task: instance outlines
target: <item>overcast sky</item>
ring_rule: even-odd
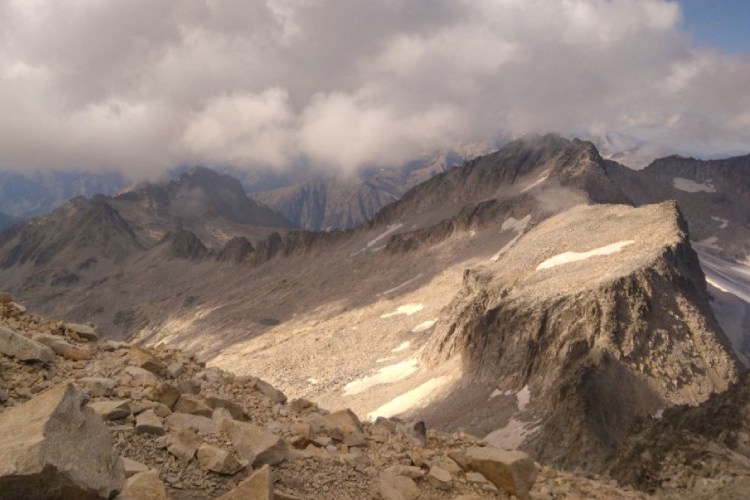
[[[178,165],[193,164],[288,168],[307,163],[320,168],[352,172],[365,166],[400,164],[426,152],[537,132],[589,135],[617,133],[644,139],[663,148],[714,153],[750,149],[750,55],[703,45],[689,32],[679,3],[665,0],[369,0],[3,0],[0,6],[0,165],[5,168],[52,168],[117,169],[135,178],[151,176]]]

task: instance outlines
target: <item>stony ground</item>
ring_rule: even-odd
[[[477,438],[464,434],[443,434],[414,423],[382,418],[373,423],[362,422],[349,410],[329,412],[306,400],[287,401],[282,393],[260,379],[207,367],[177,350],[148,351],[126,343],[97,340],[94,330],[86,326],[46,321],[32,315],[3,294],[0,311],[0,427],[15,408],[32,408],[41,395],[53,393],[61,384],[72,383],[88,396],[88,405],[107,423],[116,452],[124,458],[125,486],[120,498],[167,498],[182,499],[215,498],[249,498],[250,489],[261,498],[298,499],[373,499],[506,498],[514,494],[534,498],[643,498],[643,493],[618,487],[614,481],[599,477],[586,477],[541,466],[521,452],[508,453],[488,447]]]

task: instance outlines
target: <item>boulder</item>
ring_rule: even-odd
[[[194,431],[187,429],[183,429],[169,435],[167,450],[185,462],[189,462],[195,455],[198,449],[201,445],[202,441]]]
[[[178,361],[170,363],[167,367],[167,375],[171,378],[175,379],[179,377],[184,371],[185,367],[183,363]]]
[[[219,498],[219,500],[274,500],[273,486],[274,484],[273,475],[271,469],[268,465],[264,465],[263,467],[255,471],[246,479],[239,484],[236,488]]]
[[[85,377],[78,380],[78,382],[82,385],[84,390],[92,397],[104,397],[113,395],[116,384],[115,380],[109,378],[99,377]]]
[[[165,487],[159,477],[159,473],[153,469],[148,471],[140,472],[127,479],[124,488],[116,500],[167,500]]]
[[[177,388],[181,394],[199,394],[201,391],[201,385],[200,381],[191,379],[189,380],[185,380],[181,382],[177,385]]]
[[[131,346],[129,349],[129,363],[133,366],[147,370],[160,377],[164,377],[166,374],[166,366],[158,357],[144,349],[136,346]]]
[[[221,474],[233,475],[243,469],[246,465],[238,460],[228,451],[215,446],[204,443],[197,449],[197,459],[199,464],[203,469],[215,472]]]
[[[361,423],[355,413],[349,409],[345,409],[328,414],[323,417],[327,423],[326,426],[329,433],[333,438],[346,444],[353,447],[362,446],[367,446],[367,441],[362,431]]]
[[[379,477],[379,488],[381,496],[385,500],[416,500],[420,495],[420,490],[413,480],[404,476],[396,476],[384,473]]]
[[[403,476],[408,477],[412,479],[417,479],[421,478],[425,475],[425,471],[419,467],[397,464],[389,467],[385,469],[384,473],[395,476]]]
[[[135,428],[136,432],[144,434],[163,435],[166,433],[161,418],[156,415],[153,410],[148,410],[139,414],[136,418],[136,423]]]
[[[223,408],[217,408],[213,410],[212,420],[214,427],[214,432],[228,432],[235,420],[227,409]]]
[[[212,417],[213,410],[206,402],[205,398],[199,395],[187,394],[182,394],[177,401],[173,408],[176,413],[184,413],[208,417]]]
[[[501,490],[518,497],[524,499],[529,497],[529,491],[533,485],[537,475],[537,470],[533,460],[528,454],[520,451],[508,451],[490,447],[474,447],[466,450],[465,456],[468,470],[480,473]]]
[[[99,340],[99,337],[94,326],[87,324],[66,323],[65,326],[66,329],[73,332],[81,338],[91,342],[95,342]]]
[[[48,334],[38,334],[31,337],[36,341],[50,348],[58,355],[70,360],[77,361],[87,360],[91,358],[91,353],[88,351],[80,349],[62,339],[61,337]]]
[[[122,457],[126,479],[134,475],[141,472],[145,472],[149,470],[149,467],[142,463],[125,457]]]
[[[233,422],[228,431],[229,436],[233,446],[241,458],[246,460],[254,467],[266,464],[271,465],[275,465],[281,462],[287,458],[289,453],[289,449],[288,445],[282,438],[259,427],[251,423],[237,422]]]
[[[160,382],[159,378],[150,371],[140,367],[133,366],[129,366],[124,369],[125,373],[130,376],[134,384],[140,386],[155,386],[161,383]]]
[[[90,403],[91,409],[104,420],[116,420],[128,417],[131,413],[129,402],[126,400],[110,400],[106,401],[99,401]]]
[[[267,382],[260,379],[255,380],[255,388],[270,399],[273,403],[277,403],[279,404],[287,402],[287,396],[281,391],[277,389]]]
[[[450,473],[444,469],[437,466],[434,466],[430,468],[429,472],[426,477],[428,482],[434,487],[442,490],[446,490],[450,489],[452,485],[453,479]]]
[[[144,392],[144,394],[149,400],[161,403],[168,407],[171,411],[180,397],[180,393],[177,388],[170,384],[166,383],[161,383],[147,388]]]
[[[241,421],[247,420],[246,413],[243,407],[231,400],[214,395],[208,395],[205,399],[206,404],[212,409],[223,408],[229,411],[233,419]]]
[[[212,419],[202,416],[176,412],[165,418],[166,425],[176,430],[185,429],[191,429],[201,434],[213,434],[215,431],[215,425]]]
[[[7,498],[106,498],[121,490],[125,479],[122,461],[113,448],[111,434],[102,420],[89,408],[85,406],[87,395],[70,384],[63,384],[55,387],[18,406],[5,410],[0,416],[0,496]]]
[[[11,356],[23,361],[31,361],[52,362],[55,358],[55,353],[48,347],[42,344],[20,334],[8,327],[0,326],[0,353]]]

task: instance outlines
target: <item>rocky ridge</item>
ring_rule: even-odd
[[[737,379],[738,366],[728,341],[711,313],[705,282],[696,254],[690,247],[686,225],[673,202],[636,208],[614,205],[581,206],[545,220],[523,236],[494,263],[465,272],[464,287],[444,312],[425,356],[438,364],[457,355],[462,356],[467,381],[492,384],[499,391],[525,392],[533,395],[514,417],[519,429],[508,428],[515,435],[526,436],[520,446],[539,460],[570,468],[601,470],[607,458],[617,449],[635,420],[676,404],[696,405]]]
[[[94,327],[46,320],[29,314],[6,293],[0,302],[0,439],[0,498],[104,498],[118,494],[119,499],[208,498],[374,498],[395,499],[440,498],[501,498],[511,494],[521,498],[551,498],[562,495],[633,498],[643,496],[632,490],[618,488],[612,480],[579,476],[535,464],[525,453],[500,451],[466,434],[445,434],[423,428],[423,424],[389,419],[363,423],[349,410],[329,412],[306,400],[288,401],[282,392],[255,377],[240,377],[199,363],[192,357],[173,349],[148,350],[122,342],[100,341]],[[14,450],[27,450],[22,460]],[[40,443],[38,452],[30,443]]]

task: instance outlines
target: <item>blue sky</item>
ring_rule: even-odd
[[[750,53],[750,0],[679,0],[683,7],[683,28],[692,35],[694,43],[699,46],[707,46],[734,53]]]

